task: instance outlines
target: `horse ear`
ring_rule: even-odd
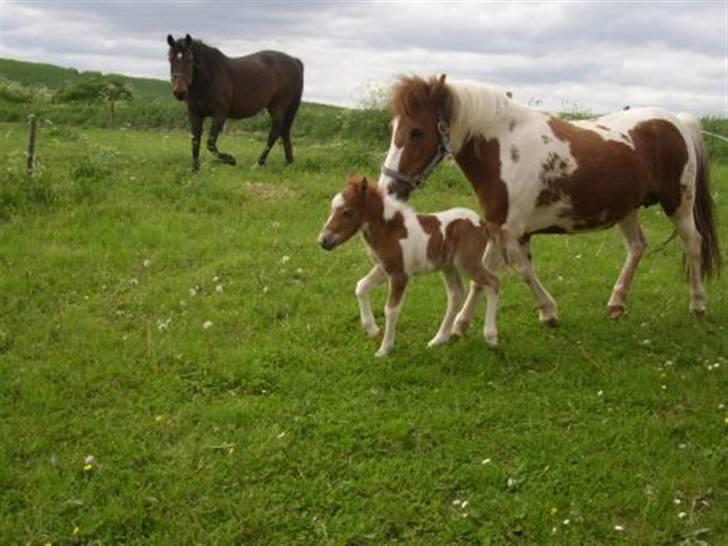
[[[168,34],[167,38],[167,42],[171,48],[175,46],[175,41],[172,35],[170,34]]]
[[[442,73],[438,79],[438,82],[439,86],[444,87],[447,75],[443,73],[443,75]]]
[[[360,193],[365,194],[367,190],[368,186],[368,179],[364,176],[361,177],[360,186]]]
[[[185,39],[185,43],[186,47],[190,47],[190,46],[192,43],[192,39],[190,35],[191,34],[186,34]]]

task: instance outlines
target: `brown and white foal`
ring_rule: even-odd
[[[369,292],[373,288],[389,280],[389,294],[385,309],[385,334],[376,356],[385,356],[394,346],[395,328],[408,280],[413,275],[440,271],[444,276],[448,298],[446,312],[437,334],[429,343],[430,347],[446,343],[453,334],[461,335],[469,324],[479,295],[485,288],[489,304],[484,327],[485,342],[493,346],[497,344],[497,334],[495,321],[499,284],[497,278],[483,267],[481,259],[489,239],[488,231],[478,214],[468,209],[456,208],[433,214],[418,214],[406,204],[382,192],[375,186],[370,186],[365,177],[351,176],[345,188],[332,199],[331,213],[319,236],[319,244],[326,250],[331,250],[348,240],[361,230],[371,258],[375,264],[371,271],[356,284],[356,292],[362,325],[371,338],[380,334],[371,310]],[[457,316],[464,297],[461,274],[466,274],[472,281],[468,297]]]

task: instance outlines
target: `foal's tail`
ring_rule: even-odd
[[[689,132],[696,154],[697,163],[695,189],[695,198],[693,210],[696,227],[701,236],[701,272],[703,277],[712,277],[720,275],[721,260],[718,235],[713,201],[710,192],[710,166],[709,159],[702,135],[702,129],[700,123],[694,116],[687,114],[679,114],[678,118]]]

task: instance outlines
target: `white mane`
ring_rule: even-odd
[[[485,130],[502,116],[505,111],[511,107],[512,103],[503,90],[488,85],[466,81],[448,81],[447,87],[451,94],[453,101],[453,110],[450,131],[451,142],[457,151],[466,139],[476,136],[484,136]]]

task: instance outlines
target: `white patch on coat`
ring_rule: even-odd
[[[398,147],[395,143],[395,137],[399,121],[399,117],[395,117],[392,122],[391,131],[391,140],[389,149],[383,165],[395,171],[398,171],[403,150],[403,147]],[[390,187],[395,181],[395,179],[388,175],[381,173],[378,183],[379,188],[383,190],[384,193],[388,193]]]
[[[459,150],[468,138],[481,137],[488,141],[494,139],[498,141],[502,179],[508,190],[508,214],[504,226],[516,236],[552,227],[560,227],[571,232],[575,226],[571,216],[573,208],[568,199],[563,199],[545,206],[537,207],[538,198],[544,188],[540,175],[551,154],[555,154],[567,164],[559,174],[566,177],[579,167],[569,144],[556,138],[548,123],[551,118],[548,114],[527,108],[506,97],[497,89],[486,85],[449,81],[447,85],[453,98],[454,111],[450,129],[451,142],[455,150]],[[615,113],[595,119],[575,122],[576,126],[593,132],[603,139],[621,143],[635,149],[628,132],[641,122],[658,119],[672,123],[681,133],[688,146],[688,159],[682,181],[689,191],[694,190],[696,156],[688,127],[689,123],[664,110],[655,108],[639,108]],[[513,149],[517,150],[514,161]]]

